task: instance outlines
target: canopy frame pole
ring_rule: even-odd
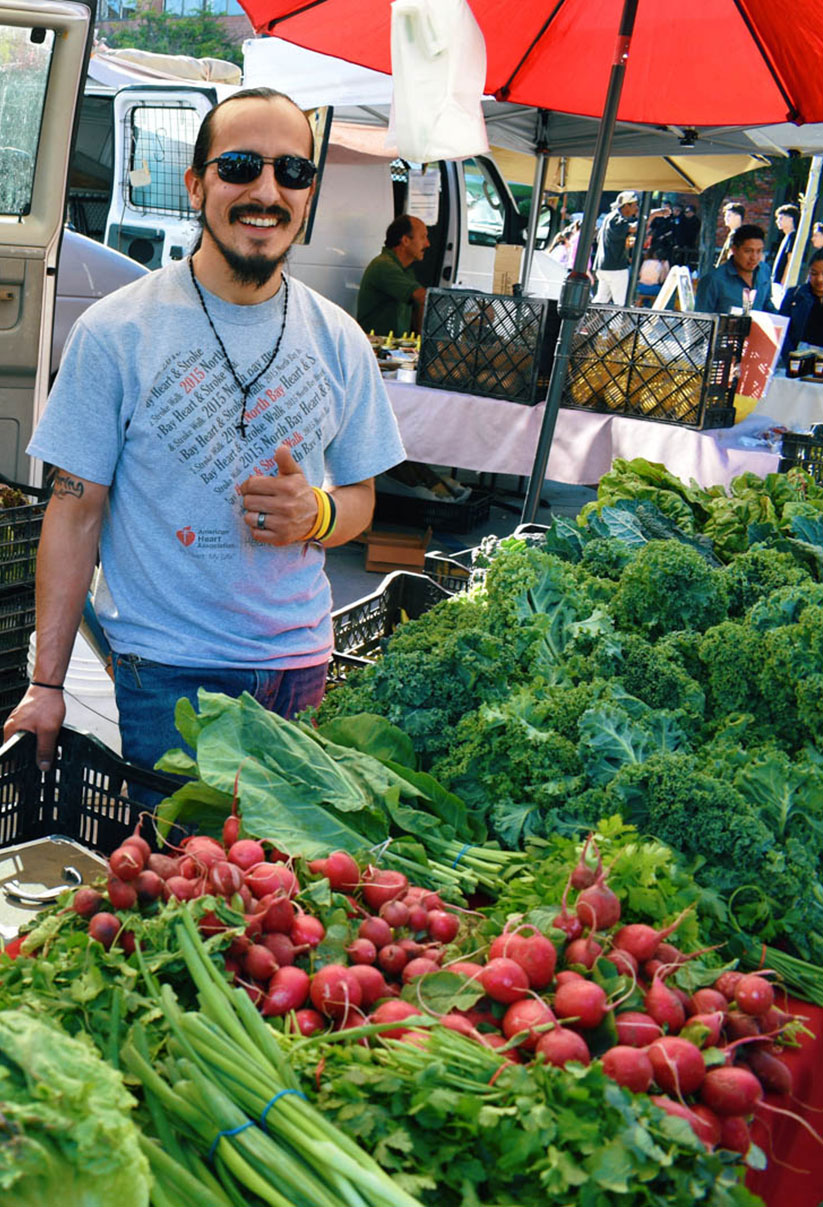
[[[629,276],[629,280],[626,298],[626,306],[633,306],[636,295],[640,268],[643,258],[643,248],[651,205],[652,193],[644,190],[640,197],[640,204]]]
[[[526,238],[526,242],[521,262],[520,284],[523,294],[528,293],[528,283],[532,265],[541,206],[548,168],[548,148],[541,138],[536,149],[536,157],[535,172],[532,189],[532,196]]]
[[[798,284],[803,263],[804,255],[812,224],[820,187],[821,173],[823,166],[823,156],[817,155],[812,157],[801,209],[801,213],[789,262],[786,281],[786,289]]]
[[[560,404],[565,386],[572,340],[577,323],[587,309],[591,293],[591,283],[587,273],[589,255],[604,182],[639,0],[624,0],[604,109],[596,143],[589,186],[574,263],[562,286],[558,309],[561,321],[538,441],[521,517],[523,523],[534,523],[539,507]]]

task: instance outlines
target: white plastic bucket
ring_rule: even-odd
[[[110,749],[119,754],[121,750],[118,716],[113,683],[105,668],[82,634],[78,633],[64,681],[65,686],[66,724],[92,734],[98,738]],[[32,633],[29,644],[28,663],[29,678],[33,673],[36,645],[36,634]]]

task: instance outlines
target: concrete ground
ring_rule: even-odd
[[[506,536],[521,523],[525,480],[499,475],[490,481],[488,477],[461,471],[458,475],[460,481],[472,486],[474,490],[491,491],[492,500],[488,519],[464,534],[434,529],[427,552],[440,552],[446,555],[476,547],[486,535]],[[388,571],[366,571],[365,566],[365,544],[356,540],[327,552],[327,570],[332,586],[334,610],[344,607],[378,590]],[[550,524],[552,515],[575,516],[584,503],[597,496],[591,488],[546,481],[536,523]],[[389,529],[398,527],[377,522],[375,528]]]

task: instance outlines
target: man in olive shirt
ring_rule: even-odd
[[[357,300],[357,319],[364,331],[387,336],[391,331],[397,336],[420,329],[425,292],[414,274],[413,264],[422,260],[429,243],[427,228],[420,219],[404,214],[394,219],[387,229],[383,251],[368,264],[362,278]]]

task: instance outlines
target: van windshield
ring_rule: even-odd
[[[30,213],[36,161],[54,42],[54,31],[40,27],[30,28],[0,25],[0,214],[20,217]]]

